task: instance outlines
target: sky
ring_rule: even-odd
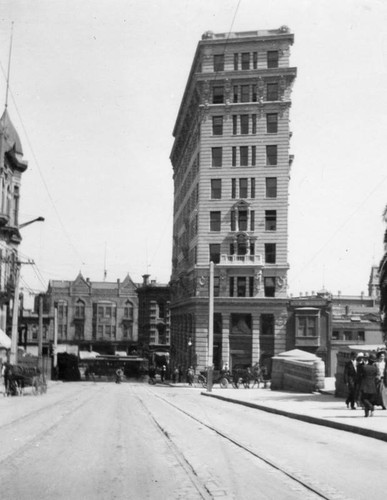
[[[272,29],[287,24],[295,36],[290,62],[299,69],[292,93],[290,154],[294,154],[289,191],[289,294],[310,293],[324,288],[334,294],[355,295],[366,292],[372,264],[378,264],[383,254],[384,223],[382,217],[387,201],[387,2],[381,0],[177,0],[0,0],[0,108],[4,109],[11,26],[14,22],[8,112],[19,133],[29,167],[22,177],[20,223],[42,216],[46,220],[23,228],[20,249],[21,261],[33,260],[34,265],[22,264],[21,285],[27,298],[46,289],[50,280],[74,280],[79,272],[93,281],[103,281],[105,268],[107,281],[123,280],[128,273],[138,283],[146,273],[161,283],[169,282],[171,271],[173,190],[172,169],[169,157],[173,142],[172,132],[198,42],[205,31],[221,32]]]

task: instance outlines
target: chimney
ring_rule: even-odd
[[[150,275],[148,274],[144,274],[143,276],[142,274],[143,280],[143,285],[146,286],[149,284],[149,279]]]

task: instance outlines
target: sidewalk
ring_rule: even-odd
[[[214,386],[211,392],[201,391],[202,396],[217,398],[231,403],[238,404],[315,424],[355,433],[381,440],[387,441],[387,412],[380,407],[376,407],[373,417],[365,418],[363,409],[359,408],[355,410],[346,409],[345,400],[334,396],[334,387],[329,379],[325,390],[319,393],[299,393],[287,391],[273,391],[261,388],[247,389],[242,388],[236,389],[231,388],[221,389],[218,385]]]

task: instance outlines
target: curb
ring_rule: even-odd
[[[212,394],[205,392],[201,392],[201,395],[221,400],[227,402],[237,404],[248,407],[298,420],[317,425],[323,426],[357,434],[387,442],[387,434],[382,432],[369,429],[365,429],[338,422],[331,421],[320,418],[302,414],[291,412],[284,410],[278,409],[263,405],[240,400],[236,400],[234,399]]]

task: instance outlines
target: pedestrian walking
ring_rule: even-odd
[[[174,371],[173,372],[173,382],[176,383],[179,381],[179,371],[178,367],[175,367]]]
[[[165,365],[162,365],[161,372],[161,382],[165,382],[164,381],[166,377],[166,372],[167,370]]]
[[[376,358],[375,354],[371,353],[368,357],[368,363],[363,366],[361,374],[362,379],[360,388],[361,392],[361,399],[364,407],[365,413],[365,417],[372,416],[374,411],[374,406],[377,394],[377,387],[376,383],[377,373],[377,369],[375,365]]]
[[[344,382],[347,387],[347,393],[346,404],[347,408],[351,407],[352,410],[356,409],[355,403],[356,399],[357,383],[358,379],[357,366],[356,360],[357,356],[356,352],[350,352],[350,360],[345,364],[344,369]]]
[[[383,410],[386,410],[387,404],[387,389],[385,383],[386,362],[385,359],[385,351],[380,351],[376,354],[377,358],[375,365],[377,369],[377,380],[376,378],[377,386],[377,398],[375,403],[377,406],[381,406]]]
[[[190,386],[192,386],[194,382],[194,371],[192,366],[190,366],[187,371],[187,381]]]

